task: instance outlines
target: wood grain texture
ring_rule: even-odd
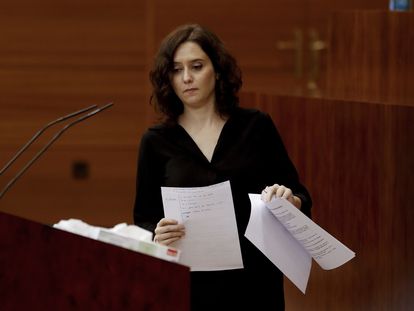
[[[244,90],[252,93],[242,96],[243,101],[269,111],[278,125],[290,153],[315,200],[314,219],[357,252],[357,258],[342,268],[324,272],[314,265],[307,295],[303,296],[287,282],[287,310],[406,310],[414,305],[410,294],[414,289],[412,234],[413,214],[410,204],[413,198],[413,147],[412,108],[406,107],[413,104],[413,13],[359,12],[334,14],[329,61],[329,96],[394,104],[387,107],[372,103],[258,95],[258,91],[269,93],[302,94],[293,74],[293,55],[289,52],[278,52],[274,46],[277,40],[290,40],[295,27],[307,29],[315,26],[322,35],[326,32],[327,22],[332,10],[384,8],[385,1],[251,1],[200,1],[196,3],[184,0],[171,2],[158,0],[89,2],[58,1],[3,0],[0,12],[0,166],[44,124],[64,114],[93,104],[116,103],[112,109],[70,130],[15,186],[0,203],[0,209],[44,223],[53,223],[63,218],[80,218],[94,225],[111,226],[119,222],[132,222],[137,149],[139,138],[154,116],[148,102],[149,89],[147,75],[156,47],[163,36],[179,24],[190,22],[205,24],[218,33],[238,59],[244,74]],[[14,166],[0,180],[2,187],[49,137],[49,132]],[[90,176],[82,181],[72,178],[72,164],[78,161],[89,163]]]
[[[0,212],[0,262],[1,270],[0,295],[2,310],[160,310],[189,310],[189,289],[190,275],[187,267],[87,238],[66,232]]]
[[[413,238],[414,212],[409,203],[414,199],[414,177],[412,173],[414,168],[414,107],[322,99],[313,99],[298,97],[264,96],[257,95],[254,106],[270,113],[282,136],[289,153],[314,200],[313,219],[330,233],[356,252],[356,258],[342,267],[331,271],[324,271],[314,263],[306,296],[302,295],[290,282],[286,281],[287,310],[407,310],[414,306],[414,300],[411,294],[414,289],[414,253],[411,246]],[[243,100],[244,105],[251,106],[252,94]]]
[[[90,224],[111,227],[121,222],[133,223],[132,214],[132,209],[134,202],[137,152],[138,146],[128,147],[94,145],[85,147],[81,145],[69,146],[58,145],[51,148],[49,152],[43,155],[14,185],[4,196],[1,201],[1,210],[7,212],[36,221],[49,224],[57,223],[61,219],[67,219],[72,218],[81,219]],[[38,146],[34,146],[2,176],[2,181],[10,180],[38,150]],[[74,167],[75,163],[85,163],[88,167],[88,176],[79,179],[74,177]],[[2,152],[1,159],[11,158],[12,152]],[[6,185],[3,181],[1,189]]]
[[[112,101],[115,105],[105,125],[95,133],[98,142],[110,144],[114,142],[128,144],[132,142],[132,135],[142,131],[147,126],[136,117],[146,114],[148,98],[143,87],[147,80],[145,72],[146,60],[145,4],[140,2],[126,1],[121,4],[115,1],[106,1],[104,5],[97,1],[91,1],[87,3],[75,3],[70,1],[50,2],[45,0],[34,4],[27,0],[7,1],[2,2],[0,13],[0,36],[1,40],[0,61],[0,91],[2,95],[0,102],[0,142],[2,146],[11,144],[19,145],[26,135],[46,123],[60,116],[94,104],[101,105]],[[67,140],[76,143],[79,137],[70,135]],[[126,120],[127,115],[136,115]]]
[[[147,0],[139,2],[128,0],[121,3],[111,0],[104,3],[95,0],[84,2],[42,0],[34,4],[28,0],[5,0],[1,2],[0,19],[0,121],[0,166],[42,126],[60,116],[93,104],[115,103],[113,108],[73,128],[58,141],[43,161],[50,167],[45,168],[38,162],[16,187],[23,187],[24,178],[28,183],[24,197],[9,192],[6,199],[9,211],[15,209],[21,215],[26,211],[28,217],[49,222],[55,220],[62,206],[62,217],[67,216],[73,196],[61,198],[62,203],[49,206],[46,190],[40,200],[41,187],[36,194],[29,185],[36,182],[41,169],[51,173],[63,165],[67,171],[65,175],[53,177],[53,185],[66,184],[70,178],[70,168],[78,153],[84,154],[83,159],[97,168],[92,171],[91,179],[82,183],[87,188],[93,188],[96,182],[95,175],[97,171],[112,166],[107,172],[114,172],[112,167],[125,174],[122,182],[114,175],[112,198],[97,195],[93,198],[94,206],[103,206],[109,210],[119,200],[124,219],[130,220],[134,192],[130,182],[134,180],[136,151],[140,135],[156,119],[148,102],[149,97],[148,72],[152,64],[153,56],[161,38],[179,24],[193,22],[204,24],[217,32],[237,58],[244,74],[244,90],[286,93],[301,93],[293,73],[293,56],[291,52],[277,51],[275,45],[278,40],[291,40],[293,30],[297,28],[308,28],[309,24],[317,23],[320,29],[325,27],[331,9],[363,6],[355,2],[299,1],[199,1],[196,5],[185,0],[172,2]],[[78,215],[105,225],[112,225],[114,221],[121,218],[116,212],[105,214],[109,217],[102,219],[85,198],[77,203],[86,212]],[[47,212],[37,214],[29,208],[31,202],[39,202]],[[1,186],[22,166],[15,165],[0,181]],[[46,140],[42,139],[36,148],[30,150],[27,156],[33,155]],[[110,176],[105,182],[110,186]],[[53,130],[44,135],[50,137]],[[316,10],[318,6],[325,9]]]
[[[51,148],[14,186],[0,202],[0,209],[44,223],[53,223],[63,218],[79,218],[96,225],[112,226],[120,222],[132,223],[132,215],[137,153],[139,138],[148,124],[147,114],[150,107],[148,103],[147,76],[148,52],[146,44],[148,40],[147,27],[147,3],[138,1],[108,1],[104,3],[97,1],[80,2],[64,1],[54,2],[43,0],[35,4],[27,0],[5,1],[1,3],[0,18],[0,93],[0,166],[4,165],[18,149],[38,130],[47,123],[69,113],[94,104],[103,105],[109,102],[115,103],[112,108],[70,129]],[[28,152],[0,178],[0,188],[4,187],[8,181],[64,124],[50,128]],[[83,180],[73,179],[72,166],[77,161],[88,163],[90,172],[89,177]]]
[[[333,15],[328,56],[327,75],[327,96],[342,99],[357,100],[407,105],[414,105],[414,81],[413,77],[414,71],[414,12],[362,11],[350,11],[348,12],[338,12]]]

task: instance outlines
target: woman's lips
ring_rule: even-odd
[[[184,93],[193,93],[199,89],[195,88],[188,88],[190,89],[186,89],[185,88]]]

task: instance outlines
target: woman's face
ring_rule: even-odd
[[[200,47],[197,43],[188,41],[179,45],[174,55],[174,66],[170,78],[172,87],[186,108],[195,108],[211,104],[215,106],[215,71],[211,61],[207,55]]]

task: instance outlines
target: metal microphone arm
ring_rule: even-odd
[[[51,122],[46,125],[41,129],[23,146],[7,164],[2,168],[0,172],[0,176],[18,159],[25,150],[29,148],[36,139],[44,132],[49,128],[54,125],[61,122],[78,115],[88,111],[97,107],[97,105],[94,105],[81,110],[80,110],[59,118]]]
[[[0,193],[0,200],[4,195],[13,185],[20,177],[22,175],[29,169],[36,160],[42,156],[55,141],[67,130],[74,125],[83,121],[108,108],[114,104],[110,103],[100,108],[98,108],[85,115],[82,116],[63,127],[60,131],[58,131],[48,143],[28,162],[2,190]],[[89,110],[92,108],[88,108],[81,112],[77,112],[76,115]],[[58,120],[52,122],[49,124],[54,123],[60,122],[59,118]],[[65,119],[69,118],[69,116],[66,116]],[[73,113],[70,117],[74,117]],[[39,135],[36,134],[34,137],[37,135],[36,139]],[[51,125],[49,125],[42,130],[48,127]]]

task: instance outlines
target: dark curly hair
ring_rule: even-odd
[[[210,59],[212,63],[217,76],[215,88],[216,104],[216,108],[219,114],[223,116],[229,116],[239,104],[238,92],[242,85],[241,72],[234,57],[226,50],[222,41],[212,32],[197,24],[190,24],[180,26],[173,31],[163,40],[155,57],[154,65],[150,73],[150,80],[153,86],[153,90],[150,101],[154,106],[157,112],[160,112],[166,120],[164,121],[176,122],[178,118],[183,112],[183,104],[174,91],[170,81],[170,75],[173,69],[173,59],[176,50],[182,43],[190,41],[198,44]]]

